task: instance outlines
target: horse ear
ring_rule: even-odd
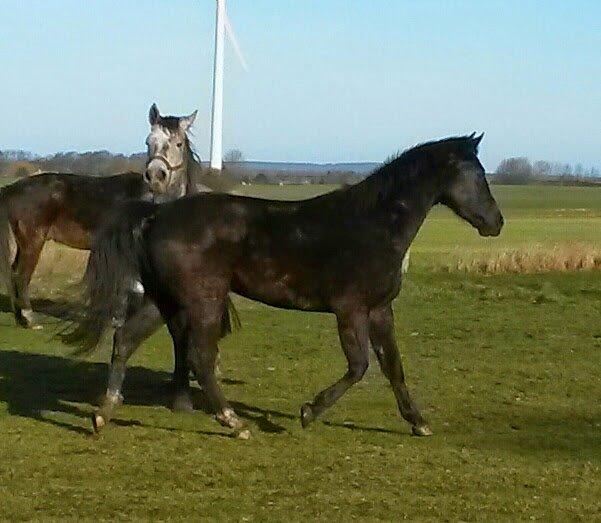
[[[469,135],[469,139],[472,139],[473,140],[476,135],[476,132],[474,132]]]
[[[475,148],[479,148],[478,147],[484,135],[484,132],[483,132],[478,136],[477,137],[475,132],[471,135],[474,145]]]
[[[184,117],[181,117],[179,121],[180,129],[184,131],[185,132],[191,127],[195,120],[197,115],[197,111],[196,109],[193,113],[188,116]]]
[[[157,103],[153,103],[149,111],[149,122],[151,126],[155,125],[159,123],[161,119],[161,116],[158,108],[156,104]]]

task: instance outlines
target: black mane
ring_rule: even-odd
[[[422,181],[425,172],[434,171],[436,167],[447,162],[450,154],[454,153],[459,157],[464,157],[477,153],[477,147],[473,135],[453,137],[422,143],[406,150],[389,159],[380,167],[375,170],[363,180],[355,185],[343,188],[315,199],[322,201],[329,198],[338,206],[345,201],[348,209],[353,211],[364,212],[388,203],[391,198],[397,195],[405,188]]]

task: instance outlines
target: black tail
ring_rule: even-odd
[[[15,298],[14,288],[11,277],[12,273],[10,245],[11,229],[9,220],[8,207],[5,196],[0,189],[0,286],[4,286],[11,303],[14,304]]]
[[[125,319],[133,286],[143,281],[142,273],[147,274],[151,271],[148,261],[144,236],[144,228],[158,208],[157,204],[140,201],[121,204],[95,235],[83,280],[84,311],[80,318],[73,321],[70,328],[60,334],[63,341],[77,347],[75,354],[81,355],[93,352],[98,346],[108,328],[115,324],[122,324]],[[241,325],[238,314],[229,296],[222,322],[222,337]]]
[[[140,270],[145,256],[145,247],[143,237],[143,226],[156,210],[156,204],[140,201],[126,203],[117,207],[110,217],[96,233],[83,279],[84,311],[80,318],[76,320],[68,331],[60,334],[63,341],[78,346],[77,354],[91,353],[98,345],[106,331],[115,319],[122,320],[127,307],[128,297],[134,285],[141,280]]]

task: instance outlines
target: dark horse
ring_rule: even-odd
[[[432,141],[408,150],[354,186],[300,202],[282,202],[213,193],[186,198],[161,205],[150,203],[129,204],[123,211],[127,217],[102,230],[93,248],[85,276],[88,295],[87,327],[95,334],[110,322],[124,289],[123,281],[139,278],[166,320],[180,362],[187,361],[198,377],[222,425],[237,429],[243,426],[222,393],[213,372],[221,321],[229,291],[281,308],[335,313],[340,340],[349,368],[341,378],[300,409],[303,428],[332,405],[363,376],[368,366],[370,344],[391,385],[401,414],[411,425],[415,435],[428,435],[432,432],[408,393],[394,334],[392,301],[400,291],[402,258],[430,209],[437,203],[445,204],[485,236],[497,236],[504,220],[491,193],[476,152],[482,135]],[[106,402],[93,417],[97,430],[108,421],[120,395],[123,373],[113,369],[120,379],[110,379]],[[119,365],[125,365],[126,352]]]

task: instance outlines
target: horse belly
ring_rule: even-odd
[[[74,221],[61,219],[57,219],[49,229],[49,239],[76,249],[83,249],[87,250],[91,248],[91,232],[80,224]]]
[[[232,290],[236,293],[251,299],[273,306],[281,308],[311,311],[323,311],[328,310],[320,295],[309,285],[304,285],[289,273],[268,271],[264,270],[239,270],[235,272],[232,284]]]

